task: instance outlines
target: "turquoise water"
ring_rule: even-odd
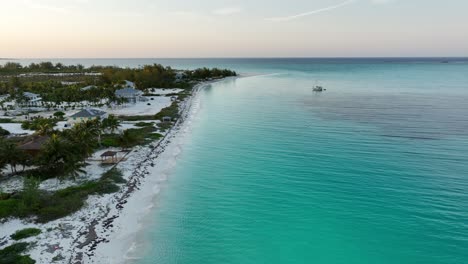
[[[452,59],[446,64],[441,59],[299,59],[149,60],[111,60],[107,63],[130,67],[156,61],[179,68],[193,68],[201,66],[216,66],[232,68],[243,73],[261,73],[266,75],[226,81],[212,85],[200,93],[200,109],[194,118],[191,134],[187,138],[174,172],[162,189],[157,204],[142,238],[145,244],[139,264],[160,263],[216,264],[221,263],[390,263],[468,263],[468,59]],[[318,79],[328,90],[321,94],[314,94],[310,89]],[[85,60],[83,64],[102,64],[101,60]]]
[[[413,63],[384,64],[360,63],[336,63],[299,67],[265,65],[256,71],[278,74],[231,80],[212,85],[200,94],[201,106],[174,173],[160,195],[150,226],[145,229],[146,248],[139,263],[423,263],[468,263],[468,64]],[[321,95],[310,92],[315,79],[320,79],[329,90]]]

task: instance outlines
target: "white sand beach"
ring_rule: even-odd
[[[61,260],[56,263],[126,263],[138,256],[138,250],[135,243],[137,234],[143,226],[143,220],[152,209],[162,183],[166,181],[176,163],[177,157],[181,152],[181,143],[184,137],[189,133],[193,115],[198,111],[199,105],[198,91],[210,83],[203,83],[195,87],[193,95],[181,103],[181,117],[172,129],[168,131],[164,138],[147,146],[134,148],[117,167],[122,171],[127,182],[118,193],[98,196],[90,196],[85,207],[72,215],[44,224],[35,224],[30,221],[14,219],[0,224],[0,244],[6,246],[13,243],[8,237],[16,231],[28,227],[39,227],[43,232],[38,236],[26,239],[23,241],[35,243],[34,247],[27,253],[38,263],[51,263],[55,260]],[[85,169],[95,172],[90,174],[102,175],[102,169],[97,170],[97,165],[91,164]],[[55,182],[47,182],[41,184],[41,188],[54,189]]]

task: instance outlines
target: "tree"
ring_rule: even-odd
[[[138,143],[138,137],[129,130],[125,130],[119,137],[118,139],[119,145],[120,145],[122,149],[127,149],[134,146],[134,145]]]
[[[114,115],[110,115],[102,121],[102,128],[105,130],[109,130],[112,134],[119,128],[120,124],[120,120],[116,117]]]
[[[74,145],[83,158],[87,158],[93,153],[97,146],[98,142],[98,138],[100,137],[100,124],[93,120],[94,121],[90,121],[79,123],[74,126],[69,130],[64,133],[66,139]]]
[[[38,122],[36,129],[36,133],[39,135],[43,136],[51,134],[53,131],[53,124],[47,120],[45,119],[40,119]]]
[[[71,144],[70,142],[62,138],[55,134],[53,134],[43,147],[41,154],[38,159],[38,164],[52,172],[58,174],[60,179],[62,179],[68,176],[75,178],[79,172],[82,172],[83,162],[82,155],[76,145]]]
[[[10,165],[11,170],[12,174],[17,172],[16,168],[18,165],[25,164],[27,159],[26,154],[22,151],[18,149],[16,144],[8,140],[1,140],[0,143],[0,164],[9,165]]]
[[[65,113],[60,111],[56,112],[52,115],[55,117],[62,120],[65,115]]]
[[[0,137],[2,137],[10,135],[10,132],[6,130],[1,127],[0,128]]]

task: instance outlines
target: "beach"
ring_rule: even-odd
[[[176,162],[177,157],[181,151],[180,140],[189,128],[192,116],[198,109],[197,98],[198,92],[213,82],[206,82],[194,86],[192,95],[183,101],[180,106],[181,112],[180,117],[173,127],[165,134],[164,138],[147,146],[138,146],[126,156],[126,160],[116,165],[123,173],[124,178],[127,182],[118,193],[106,195],[92,196],[87,200],[87,205],[77,212],[69,216],[44,224],[35,224],[31,222],[14,219],[0,224],[0,244],[5,245],[9,236],[17,230],[30,227],[36,227],[45,231],[36,237],[23,240],[36,245],[27,253],[39,263],[49,263],[60,260],[64,263],[124,263],[134,258],[135,248],[131,245],[135,244],[137,232],[142,228],[142,221],[155,205],[155,201],[161,186],[167,179]],[[51,189],[55,188],[53,183]],[[97,175],[101,174],[93,172]]]

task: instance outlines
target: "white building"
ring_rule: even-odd
[[[42,100],[42,99],[39,94],[37,94],[29,92],[24,92],[23,95],[26,100],[26,104],[30,106],[39,106],[41,104]]]
[[[88,121],[97,119],[102,120],[108,117],[108,113],[99,109],[95,109],[87,108],[89,109],[84,109],[69,117],[67,123],[71,125],[75,125],[75,124]]]
[[[127,88],[120,89],[115,91],[115,93],[116,97],[125,99],[129,102],[135,103],[138,101],[147,101],[147,98],[144,97],[142,91],[132,88],[127,87]]]

